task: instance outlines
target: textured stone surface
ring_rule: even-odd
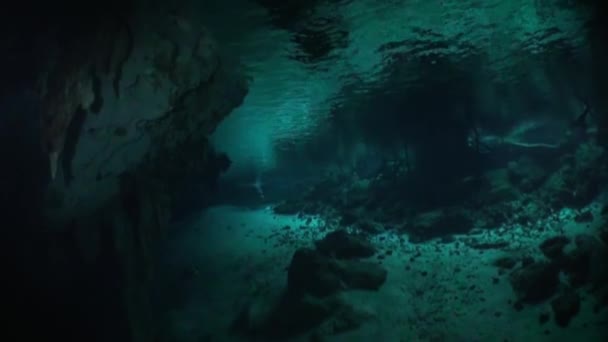
[[[95,65],[95,60],[79,60],[73,77],[65,80],[47,77],[43,83],[56,83],[55,88],[76,89],[66,97],[46,96],[47,102],[53,103],[50,125],[45,131],[53,131],[56,120],[70,120],[77,106],[90,107],[89,93],[81,94],[83,86],[92,93],[92,81],[98,81],[96,96],[100,103],[96,112],[88,110],[73,141],[69,153],[66,148],[56,147],[61,153],[61,167],[50,184],[51,193],[62,200],[47,211],[49,217],[61,220],[70,218],[75,213],[86,215],[116,194],[119,188],[119,176],[126,171],[146,172],[161,182],[173,182],[188,173],[200,172],[206,163],[207,137],[227,114],[242,102],[247,90],[243,76],[231,72],[231,66],[221,61],[217,44],[201,23],[194,21],[186,29],[171,25],[146,13],[124,24],[124,31],[119,31],[114,44],[106,50],[89,52],[89,54],[117,54],[123,39],[127,40],[128,50],[120,59],[122,63],[114,69],[94,71],[103,67]],[[158,27],[159,33],[155,34],[146,28],[151,26]],[[60,60],[54,70],[69,62]],[[79,72],[94,67],[93,74]],[[66,132],[58,132],[59,138]]]
[[[9,160],[17,171],[10,179],[17,184],[12,202],[17,203],[13,217],[23,228],[8,239],[15,245],[2,249],[14,255],[19,269],[40,270],[22,278],[45,293],[36,303],[18,303],[25,311],[32,311],[41,305],[58,307],[56,322],[48,324],[82,340],[154,341],[160,321],[151,301],[155,254],[166,235],[167,225],[176,199],[189,181],[199,178],[215,179],[229,163],[219,157],[206,139],[224,118],[242,102],[248,90],[246,79],[236,66],[222,59],[218,42],[211,36],[202,17],[185,17],[181,11],[170,11],[169,4],[153,5],[127,1],[91,11],[73,7],[80,16],[53,15],[61,12],[62,6],[40,18],[47,31],[23,32],[22,46],[38,52],[39,56],[31,57],[25,49],[10,51],[32,63],[32,80],[26,79],[25,104],[31,98],[38,107],[25,110],[16,105],[13,128],[21,129],[18,134],[28,139],[10,141],[16,150]],[[26,126],[21,123],[31,115],[37,123]],[[11,27],[15,32],[28,27],[24,24]],[[31,313],[33,324],[45,324]],[[27,151],[17,149],[28,144],[33,146]]]
[[[547,262],[535,262],[513,272],[510,277],[511,284],[518,298],[524,302],[537,303],[547,299],[554,295],[557,289],[559,282],[558,274],[559,270],[555,265]]]
[[[387,272],[383,267],[376,263],[355,260],[339,261],[326,256],[313,249],[302,248],[295,252],[288,270],[288,291],[296,295],[303,294],[308,294],[320,297],[325,297],[341,291],[352,289],[378,290],[386,280]]]
[[[361,237],[350,234],[345,230],[338,230],[326,235],[323,239],[316,242],[315,245],[318,251],[328,256],[340,259],[364,258],[373,256],[376,252],[374,246],[368,241]]]

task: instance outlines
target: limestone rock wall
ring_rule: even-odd
[[[30,47],[44,48],[37,60],[34,92],[28,95],[40,105],[30,111],[38,114],[22,135],[28,137],[28,159],[21,155],[25,150],[15,152],[10,164],[19,170],[9,174],[20,179],[3,177],[3,189],[11,188],[3,202],[19,203],[21,209],[8,217],[20,224],[6,244],[12,246],[4,250],[17,262],[20,278],[46,294],[28,304],[15,300],[15,307],[22,307],[26,317],[34,322],[33,311],[46,306],[40,319],[56,329],[61,323],[77,340],[104,341],[155,341],[161,323],[156,315],[152,299],[154,256],[167,233],[167,224],[176,199],[191,179],[216,177],[230,165],[214,151],[207,138],[223,118],[240,105],[248,91],[247,80],[221,51],[220,46],[199,18],[175,10],[175,5],[128,1],[96,14],[90,12],[84,17],[67,16],[56,20],[72,20],[76,22],[57,25],[58,29],[32,34],[38,40]],[[15,106],[15,122],[23,120]],[[11,139],[2,137],[4,151]],[[26,127],[17,123],[6,130]],[[54,312],[54,322],[45,311]]]
[[[206,137],[211,133],[219,121],[241,102],[248,88],[243,77],[231,71],[231,66],[221,59],[217,44],[202,25],[184,18],[173,18],[159,10],[158,18],[148,13],[120,23],[113,31],[112,45],[95,44],[83,48],[104,47],[92,53],[78,52],[79,56],[96,55],[90,59],[84,57],[74,63],[71,58],[60,58],[41,81],[46,111],[43,121],[42,143],[49,155],[49,173],[52,177],[46,215],[60,221],[76,212],[85,216],[113,196],[119,189],[119,176],[126,171],[154,166],[155,176],[171,182],[196,162],[205,162],[194,156],[207,149]],[[176,165],[165,159],[182,160],[188,164]],[[55,166],[53,159],[59,157],[59,162]]]

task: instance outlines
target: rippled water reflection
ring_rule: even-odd
[[[540,88],[548,79],[544,55],[561,51],[574,59],[586,59],[585,24],[589,15],[564,0],[516,0],[512,1],[434,0],[281,1],[259,0],[234,2],[205,10],[228,54],[239,57],[251,78],[251,90],[243,106],[233,113],[218,130],[214,138],[219,148],[225,150],[238,162],[250,161],[268,168],[274,164],[272,148],[278,141],[295,143],[314,134],[315,129],[336,110],[352,110],[359,98],[393,91],[402,92],[429,82],[428,77],[452,77],[448,74],[420,72],[421,67],[431,71],[438,60],[447,61],[468,73],[473,73],[494,85],[516,83],[522,78],[536,78]]]

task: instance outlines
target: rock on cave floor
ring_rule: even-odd
[[[543,258],[538,246],[544,240],[562,232],[547,230],[533,234],[514,228],[509,231],[487,230],[477,231],[449,240],[410,244],[405,236],[389,231],[373,237],[372,241],[379,253],[369,259],[381,263],[388,271],[388,278],[379,291],[345,291],[342,296],[357,309],[367,313],[367,320],[356,329],[337,334],[323,334],[323,341],[601,341],[608,331],[608,308],[594,313],[594,299],[583,290],[580,311],[565,329],[554,322],[550,301],[517,308],[515,294],[509,282],[509,272],[501,272],[493,262],[504,256]],[[211,208],[180,226],[185,233],[173,239],[165,263],[167,283],[162,291],[171,297],[166,310],[171,322],[171,335],[178,336],[180,341],[248,341],[252,340],[232,333],[229,329],[244,304],[248,302],[274,296],[286,287],[287,271],[294,250],[311,245],[331,231],[320,218],[275,215],[270,207],[251,209],[224,206]],[[562,227],[564,235],[571,236],[588,231],[595,223],[576,224],[566,211],[561,217],[567,223]],[[313,341],[306,334],[290,340],[297,341]],[[547,314],[552,318],[542,324],[539,319]],[[500,245],[506,238],[509,246]],[[589,210],[599,211],[596,205]]]

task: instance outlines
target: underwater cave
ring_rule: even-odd
[[[606,2],[589,0],[502,1],[256,0],[108,1],[97,3],[17,4],[3,12],[0,93],[1,180],[3,219],[3,308],[11,324],[0,330],[7,340],[119,342],[306,341],[605,341],[608,335],[608,35]]]

